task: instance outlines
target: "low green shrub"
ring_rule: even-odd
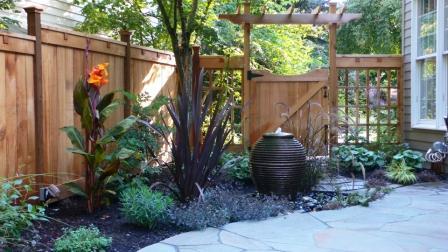
[[[422,153],[417,151],[409,150],[403,150],[405,151],[401,151],[393,157],[393,162],[398,162],[405,161],[406,165],[413,168],[418,169],[422,169],[424,164],[425,160]]]
[[[225,223],[247,220],[261,220],[270,217],[292,210],[293,206],[290,202],[269,196],[256,195],[252,196],[248,195],[241,195],[234,191],[220,188],[214,188],[204,192],[204,198],[197,201],[193,201],[187,204],[173,208],[170,213],[171,221],[176,225],[187,230],[197,230],[209,227],[217,227],[227,224]]]
[[[173,201],[170,197],[164,196],[161,192],[152,191],[148,186],[139,184],[139,185],[126,188],[120,193],[119,198],[121,205],[121,212],[127,220],[131,223],[146,227],[151,229],[164,220],[168,212],[168,208],[172,205]]]
[[[373,144],[369,144],[366,148],[370,150],[384,153],[384,157],[387,164],[389,164],[393,161],[393,157],[397,154],[404,151],[409,149],[409,144],[407,143],[400,144],[392,143],[371,143]]]
[[[388,166],[386,175],[391,180],[400,184],[406,185],[415,183],[417,181],[417,177],[414,173],[414,169],[406,164],[405,160],[400,160],[402,161],[395,161],[389,166]]]
[[[338,164],[340,168],[349,172],[361,172],[365,168],[366,170],[384,167],[385,165],[384,153],[371,151],[363,147],[359,147],[352,145],[343,145],[332,148],[332,159]]]
[[[245,152],[241,154],[226,152],[221,156],[220,163],[222,167],[226,170],[231,177],[237,180],[246,182],[251,181],[250,164],[250,160],[248,152]]]
[[[112,244],[112,239],[108,237],[103,236],[99,230],[99,229],[92,225],[88,227],[82,226],[75,229],[64,229],[64,234],[55,241],[54,246],[54,252],[101,252],[105,251]]]
[[[33,180],[33,176],[23,176],[25,177],[0,178],[0,250],[11,245],[17,245],[22,242],[21,237],[22,232],[33,225],[33,221],[40,220],[47,220],[45,216],[45,209],[43,206],[36,204],[30,204],[29,201],[38,200],[38,196],[28,196],[32,189]]]
[[[362,194],[358,192],[348,194],[344,194],[339,190],[341,189],[337,187],[335,199],[323,206],[323,210],[330,210],[337,209],[349,206],[362,205],[360,206],[368,207],[370,202],[374,201],[382,197],[391,191],[387,188],[379,188],[369,189]]]

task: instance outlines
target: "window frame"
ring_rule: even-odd
[[[444,35],[445,21],[444,17],[445,5],[445,1],[436,0],[436,22],[437,26],[436,31],[436,48],[435,53],[428,55],[418,56],[418,32],[419,0],[412,0],[411,19],[411,95],[410,99],[411,107],[411,127],[417,129],[440,130],[446,130],[446,129],[443,117],[447,115],[448,106],[447,101],[447,93],[448,51],[448,47],[445,51],[445,40]],[[429,58],[434,58],[436,62],[436,112],[435,119],[420,119],[421,105],[420,95],[421,89],[419,62]]]

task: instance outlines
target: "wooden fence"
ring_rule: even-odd
[[[174,96],[177,89],[174,57],[172,53],[136,46],[130,44],[130,32],[121,32],[121,41],[117,41],[70,31],[40,26],[40,9],[28,8],[28,35],[23,35],[0,32],[0,177],[13,176],[17,174],[45,173],[57,175],[42,182],[60,184],[70,178],[83,176],[82,160],[64,149],[70,145],[68,138],[59,130],[62,126],[73,125],[80,126],[79,117],[74,113],[72,93],[75,84],[85,72],[86,67],[105,62],[110,64],[110,83],[103,88],[103,92],[122,89],[137,93],[147,92],[153,99],[158,95]],[[376,132],[376,140],[382,134],[383,130],[396,129],[395,139],[400,139],[401,125],[401,57],[352,55],[337,56],[336,65],[339,75],[336,104],[340,118],[345,118],[338,136],[339,142],[346,141],[350,129],[366,133],[367,142],[375,141],[368,134]],[[242,110],[246,110],[249,114],[264,113],[266,118],[276,122],[266,128],[254,127],[247,132],[253,141],[265,130],[272,130],[293,120],[298,121],[293,125],[298,125],[306,109],[300,109],[310,103],[320,103],[328,111],[332,111],[331,103],[328,99],[328,92],[333,92],[326,81],[329,74],[325,71],[315,72],[314,77],[306,75],[293,77],[299,79],[278,78],[266,73],[264,77],[258,78],[258,86],[253,86],[248,109],[241,104],[232,111],[232,125],[235,131],[234,143],[238,145],[244,131],[241,127],[243,119]],[[205,68],[207,72],[206,92],[225,89],[215,83],[229,69],[231,73],[223,78],[236,83],[242,81],[244,65],[242,57],[227,58],[220,56],[202,56],[200,60],[200,67]],[[279,104],[282,100],[292,104],[293,111],[285,117],[273,118],[274,112],[268,109],[259,110],[268,105],[267,97],[278,100],[269,104]],[[108,124],[115,123],[129,113],[129,107],[125,106],[114,114]],[[305,81],[314,83],[303,85],[300,90],[295,90],[290,84],[301,80],[306,76],[311,77]],[[264,83],[277,81],[283,89],[276,90],[277,96],[273,96],[271,85]],[[385,119],[370,120],[372,114],[386,113]],[[89,52],[86,63],[84,50],[89,43]],[[292,130],[299,138],[305,130]],[[358,114],[367,113],[366,121],[362,121]],[[377,103],[372,103],[369,90],[376,90],[372,96]],[[392,113],[396,113],[396,120],[390,120]],[[235,90],[230,91],[242,95],[242,90]],[[327,121],[317,123],[329,125]],[[328,140],[326,131],[323,137]],[[257,77],[253,85],[257,85]]]
[[[159,95],[174,95],[176,91],[175,60],[171,52],[162,51],[130,45],[129,40],[131,34],[123,32],[121,37],[124,42],[117,41],[70,31],[40,26],[40,9],[28,8],[28,35],[22,35],[0,32],[0,176],[5,177],[17,174],[44,173],[58,175],[53,178],[48,178],[42,182],[60,184],[74,175],[83,176],[81,159],[65,150],[70,144],[68,139],[59,129],[64,126],[71,125],[80,126],[79,117],[74,113],[72,95],[73,87],[85,72],[86,67],[105,62],[109,63],[110,78],[109,84],[103,88],[102,92],[124,89],[137,93],[146,92],[153,98]],[[123,118],[127,112],[125,108],[120,108],[106,124],[112,124]],[[89,42],[88,60],[86,63],[84,50]]]

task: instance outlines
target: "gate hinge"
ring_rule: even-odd
[[[255,73],[250,70],[248,71],[247,72],[247,78],[248,80],[252,80],[253,78],[265,76],[262,74]]]

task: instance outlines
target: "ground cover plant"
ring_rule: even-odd
[[[170,214],[173,223],[187,230],[196,230],[208,227],[219,227],[231,222],[247,220],[260,220],[275,216],[281,213],[285,213],[293,210],[293,204],[284,199],[280,199],[272,196],[265,196],[256,194],[252,195],[241,195],[239,192],[219,187],[216,187],[205,192],[201,198],[176,208],[172,209]]]
[[[99,229],[92,225],[88,227],[80,227],[76,229],[64,229],[64,235],[59,238],[55,241],[54,248],[54,252],[105,252],[107,248],[112,244],[112,238],[104,237],[99,230]]]
[[[0,249],[7,249],[11,247],[22,247],[20,246],[26,242],[22,240],[21,236],[24,231],[32,226],[34,221],[47,221],[45,214],[45,207],[39,204],[31,204],[39,198],[32,194],[32,187],[34,183],[34,175],[28,175],[26,176],[20,176],[9,178],[0,178]]]
[[[419,182],[435,182],[440,181],[440,177],[431,170],[424,170],[418,173],[417,174],[417,178]]]

